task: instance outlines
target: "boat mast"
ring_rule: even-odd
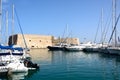
[[[103,46],[103,34],[104,36],[103,27],[103,9],[102,7],[101,14],[101,42]]]
[[[8,44],[8,11],[6,11],[6,42],[5,42],[7,46]]]
[[[2,41],[2,0],[0,0],[0,44]]]
[[[13,37],[14,31],[14,3],[12,6],[12,44],[14,44],[14,35]]]
[[[61,39],[62,39],[61,43],[65,43],[66,41],[66,37],[65,36],[67,35],[68,29],[68,24],[66,24],[66,27],[63,34]]]
[[[112,0],[112,28],[113,30],[116,22],[116,0]],[[111,39],[114,39],[112,41],[115,47],[117,44],[116,35],[116,31],[117,29],[115,27],[115,33],[113,37],[115,37]]]

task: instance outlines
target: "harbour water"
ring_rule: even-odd
[[[8,76],[0,76],[0,80],[120,80],[120,56],[116,55],[111,55],[100,53],[91,53],[77,52],[73,52],[55,51],[49,51],[46,49],[32,49],[30,52],[30,53],[32,57],[33,62],[40,64],[40,69],[38,70],[29,71],[28,73],[19,73],[11,74]]]

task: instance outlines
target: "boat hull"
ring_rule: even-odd
[[[10,73],[17,73],[28,72],[28,68],[26,67],[25,66],[23,62],[17,61],[13,61],[15,62],[9,63],[7,66],[9,74]]]
[[[9,70],[5,67],[7,66],[0,66],[0,76],[2,76],[7,75],[8,71]]]
[[[109,53],[111,54],[115,54],[120,55],[120,48],[108,48]]]
[[[84,48],[76,47],[64,47],[64,50],[67,51],[82,51],[83,49]]]
[[[101,47],[103,48],[99,48],[99,52],[101,53],[105,53],[108,54],[109,52],[107,48],[108,47]]]
[[[84,48],[83,51],[86,52],[98,52],[99,50],[99,48],[93,48],[87,47],[89,48]]]
[[[52,51],[60,50],[64,50],[64,47],[54,46],[48,46],[47,48]]]

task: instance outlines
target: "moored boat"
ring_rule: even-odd
[[[24,48],[20,47],[10,46],[6,46],[0,45],[1,53],[0,51],[0,56],[2,61],[10,61],[12,57],[14,57],[18,59],[25,59],[29,57],[30,57],[30,56]]]
[[[25,59],[24,61],[24,65],[30,70],[34,70],[39,69],[39,65],[37,63],[33,63],[31,60]]]
[[[109,47],[107,48],[109,53],[112,54],[116,54],[120,55],[120,47]]]
[[[108,54],[109,53],[108,48],[109,47],[100,47],[99,50],[100,53],[107,53]]]
[[[22,61],[18,60],[14,60],[13,62],[9,63],[6,67],[8,68],[8,72],[11,73],[26,72],[28,71],[28,69],[24,64]]]
[[[101,45],[97,44],[91,44],[91,46],[88,46],[83,49],[84,52],[98,52],[99,46]]]
[[[8,67],[7,69],[6,66],[4,63],[0,63],[0,76],[7,75],[8,71]]]
[[[63,50],[70,51],[81,51],[86,47],[83,45],[72,45],[64,47],[65,49]]]
[[[56,50],[54,51],[59,50],[64,50],[64,47],[69,45],[66,43],[58,43],[60,44],[56,44],[55,46],[48,46],[47,48],[52,51],[53,51]]]

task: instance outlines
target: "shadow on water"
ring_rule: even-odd
[[[7,76],[8,76],[7,73],[0,73],[0,80],[4,80],[8,79]]]

